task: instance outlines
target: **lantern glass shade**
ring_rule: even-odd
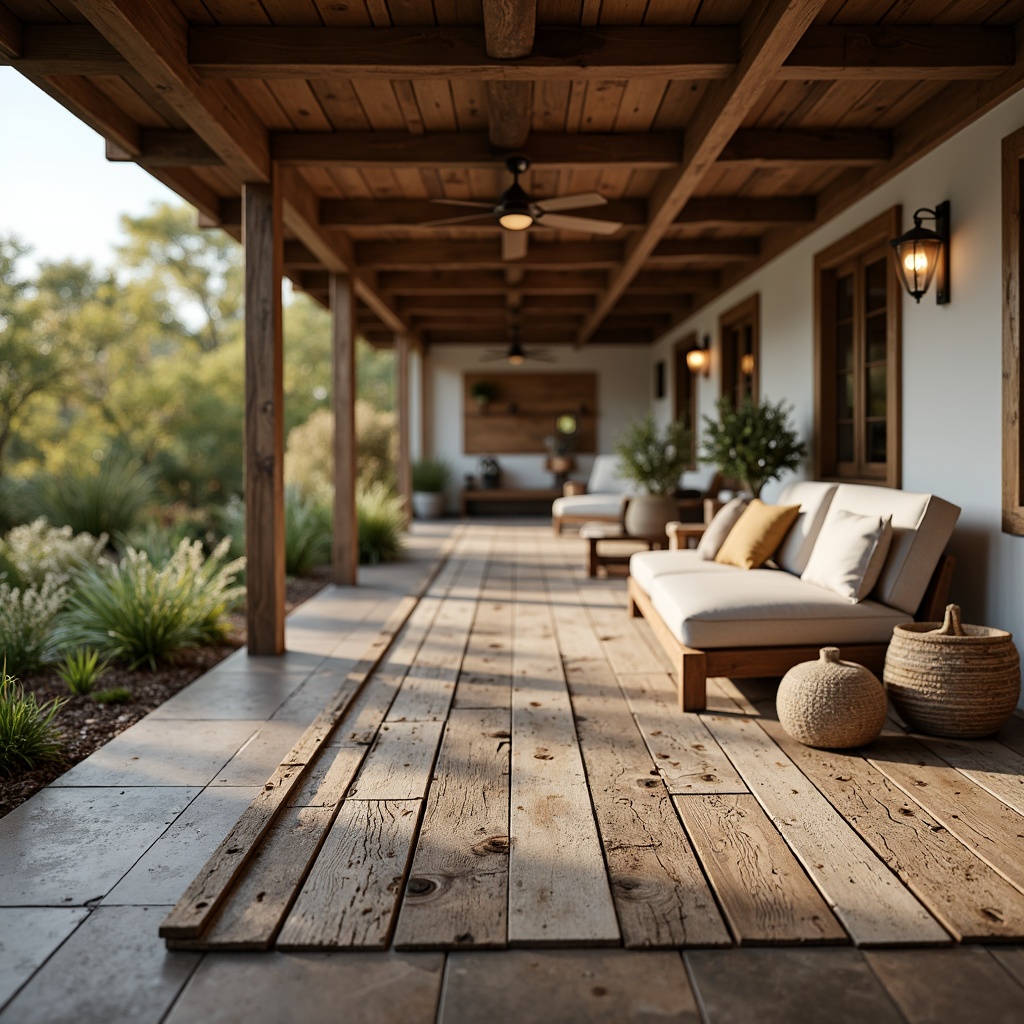
[[[690,371],[695,374],[706,374],[710,366],[710,352],[706,349],[691,349],[686,355],[686,359],[687,365]]]
[[[909,231],[893,242],[896,258],[897,272],[906,291],[918,302],[927,291],[931,284],[942,257],[943,239],[934,232],[918,227]]]
[[[744,353],[740,359],[740,371],[746,376],[752,376],[755,368],[755,359],[753,353]]]

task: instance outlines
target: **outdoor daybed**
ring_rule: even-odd
[[[552,521],[554,533],[559,535],[563,525],[578,525],[590,522],[602,522],[615,523],[621,521],[625,499],[639,493],[636,485],[619,473],[618,455],[596,455],[586,487],[586,493],[566,495],[554,500],[552,508]],[[683,494],[680,503],[681,512],[688,507],[700,513],[704,497],[717,495],[719,476],[712,467],[683,472],[680,483]]]
[[[777,504],[801,507],[799,514],[772,558],[777,568],[744,569],[710,560],[699,549],[644,552],[632,555],[628,582],[630,615],[645,617],[674,664],[679,684],[680,707],[685,711],[706,707],[705,686],[707,675],[740,678],[782,675],[795,664],[817,658],[820,646],[839,646],[842,657],[881,672],[893,627],[912,619],[941,620],[953,567],[953,557],[943,554],[959,514],[959,508],[935,496],[870,486],[798,481],[785,489]],[[859,601],[802,578],[820,537],[825,542],[815,561],[840,555],[832,541],[855,516],[874,517],[876,522],[892,516],[888,553],[877,547],[881,571],[867,598]]]

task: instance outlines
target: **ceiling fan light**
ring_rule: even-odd
[[[526,211],[507,209],[499,215],[499,222],[502,227],[508,230],[515,231],[520,231],[528,228],[533,224],[534,220],[532,214]]]
[[[524,355],[517,353],[510,353],[507,360],[510,365],[517,366],[521,365],[524,361]]]

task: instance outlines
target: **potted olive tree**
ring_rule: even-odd
[[[637,536],[654,537],[664,535],[666,524],[677,517],[678,506],[674,496],[680,476],[690,460],[691,438],[689,427],[682,421],[670,422],[661,433],[652,418],[648,416],[629,425],[620,437],[616,445],[621,475],[637,484],[645,493],[631,498],[626,511],[624,525],[627,533]]]
[[[444,492],[451,476],[450,466],[444,460],[433,458],[423,458],[413,463],[411,472],[412,478],[412,504],[414,516],[419,519],[433,519],[441,516],[445,509],[445,497]]]
[[[784,472],[798,468],[808,451],[789,422],[789,411],[784,402],[773,403],[768,399],[758,402],[747,396],[736,406],[726,397],[717,402],[717,420],[704,416],[705,428],[701,453],[702,461],[715,465],[724,476],[741,481],[754,497],[758,497],[765,484],[781,477]]]

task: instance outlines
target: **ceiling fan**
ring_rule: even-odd
[[[485,362],[505,361],[514,366],[520,365],[526,360],[552,363],[556,361],[545,349],[535,349],[527,350],[522,345],[519,334],[519,328],[517,324],[513,324],[509,329],[509,346],[505,349],[493,349],[485,352],[480,361]]]
[[[519,176],[528,170],[530,162],[526,156],[510,156],[504,163],[513,176],[513,184],[500,195],[495,205],[487,202],[448,199],[432,199],[434,204],[480,209],[486,212],[429,222],[429,226],[440,227],[494,218],[505,231],[502,236],[502,259],[507,260],[521,259],[526,253],[527,243],[526,230],[535,224],[550,228],[608,235],[616,233],[622,226],[620,222],[575,216],[566,216],[562,211],[585,209],[608,204],[606,198],[595,192],[581,193],[533,201],[519,184]]]

